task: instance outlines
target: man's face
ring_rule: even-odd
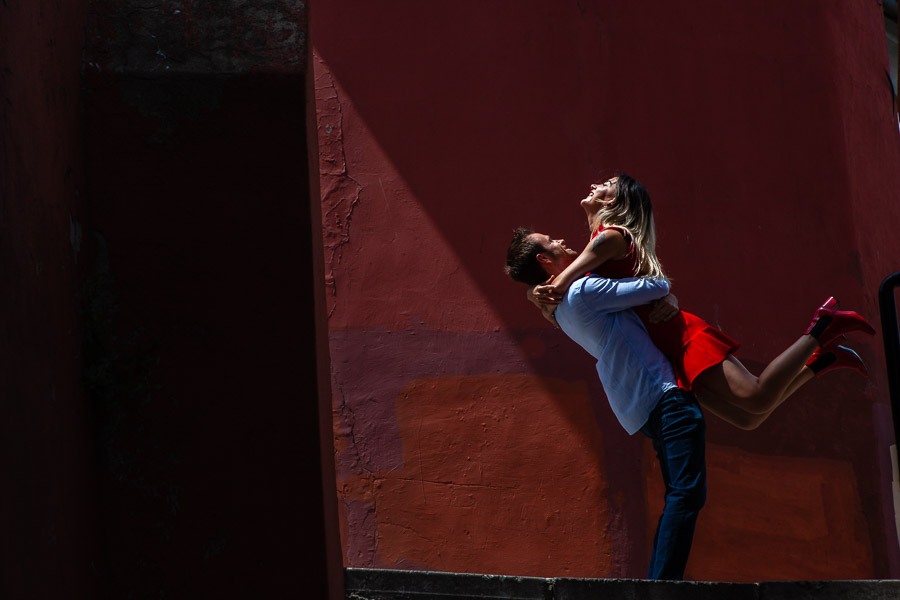
[[[545,266],[552,265],[555,269],[562,270],[572,262],[579,253],[567,247],[564,239],[553,239],[549,235],[540,233],[533,233],[528,237],[539,243],[544,250],[537,256]],[[546,260],[541,260],[542,255]]]

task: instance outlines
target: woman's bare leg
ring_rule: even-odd
[[[703,407],[721,419],[740,429],[753,430],[759,427],[774,411],[780,404],[806,383],[814,378],[814,373],[808,367],[804,366],[801,371],[788,386],[781,399],[772,409],[764,413],[758,414],[749,412],[723,398],[712,393],[708,390],[701,390],[697,396],[700,403]]]
[[[796,392],[797,390],[815,377],[815,373],[808,367],[804,366],[800,372],[788,386],[783,395],[781,400],[782,402]]]
[[[852,368],[866,376],[865,367],[858,355],[851,350],[839,346],[842,361],[836,365],[835,349],[823,355],[831,360],[821,365],[818,359],[812,368],[805,365],[822,342],[827,347],[831,341],[838,339],[844,332],[859,331],[874,335],[874,328],[855,312],[836,310],[837,301],[830,297],[815,313],[807,333],[798,338],[792,345],[767,365],[759,377],[754,376],[732,355],[728,355],[724,361],[704,371],[695,379],[704,389],[699,401],[712,412],[735,426],[746,429],[758,427],[781,403],[819,373],[833,365],[837,368]]]
[[[802,371],[809,371],[804,365],[818,346],[818,341],[809,335],[804,335],[767,365],[758,378],[747,370],[741,362],[732,355],[728,355],[724,361],[703,371],[697,378],[697,382],[706,390],[745,411],[753,414],[762,415],[770,413],[790,394],[811,378],[811,371],[807,377]]]
[[[760,414],[756,414],[748,412],[729,402],[723,398],[712,393],[707,390],[702,390],[697,396],[698,400],[702,407],[728,423],[740,429],[747,430],[755,430],[761,423],[767,419],[771,412]]]

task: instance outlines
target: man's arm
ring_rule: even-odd
[[[669,293],[669,285],[666,279],[640,278],[612,279],[592,276],[585,279],[583,283],[575,283],[582,286],[581,293],[583,302],[591,309],[597,312],[615,312],[636,306],[649,303],[665,296]]]

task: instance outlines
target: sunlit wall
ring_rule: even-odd
[[[371,3],[335,0],[316,4],[311,11],[334,398],[335,457],[345,565],[544,576],[642,577],[662,500],[662,484],[649,442],[623,433],[607,405],[589,357],[527,305],[522,287],[505,279],[501,266],[512,228],[527,224],[580,246],[588,236],[578,201],[591,183],[620,168],[644,182],[654,198],[660,253],[682,305],[741,340],[740,359],[756,372],[803,332],[813,310],[830,294],[877,321],[876,289],[884,277],[900,268],[899,141],[880,8],[871,2],[630,2],[626,0]],[[880,336],[848,340],[871,366],[869,381],[843,370],[811,382],[754,432],[739,431],[708,414],[709,500],[698,525],[688,578],[720,580],[874,578],[900,576],[892,488],[890,410]]]

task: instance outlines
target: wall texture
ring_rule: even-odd
[[[883,277],[900,268],[898,140],[880,9],[875,3],[766,2],[740,6],[711,1],[682,4],[612,0],[500,3],[342,2],[317,3],[310,22],[313,43],[333,376],[336,461],[345,565],[548,576],[641,577],[661,501],[661,485],[649,443],[623,433],[608,408],[588,356],[541,320],[500,270],[512,227],[531,224],[576,246],[587,237],[578,203],[589,184],[620,168],[644,182],[654,198],[661,254],[683,305],[742,341],[740,359],[757,372],[802,332],[814,308],[830,294],[877,321],[876,290]],[[889,448],[893,442],[881,340],[852,339],[873,373],[868,382],[843,371],[810,383],[756,432],[741,432],[709,417],[710,494],[698,528],[688,577],[738,581],[900,576]]]

